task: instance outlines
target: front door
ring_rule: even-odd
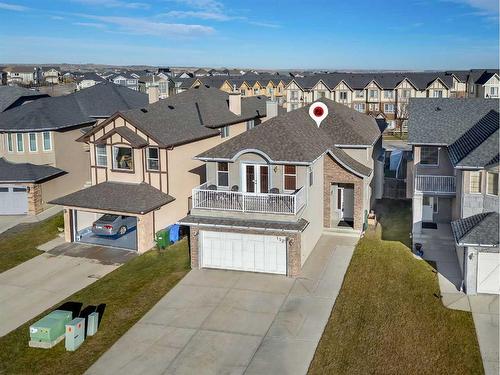
[[[337,211],[339,212],[339,216],[340,220],[352,220],[354,215],[354,190],[353,188],[337,186]]]
[[[245,192],[252,193],[268,193],[269,189],[269,165],[249,164],[245,164],[243,176],[244,180],[242,184],[245,188]]]
[[[422,202],[422,221],[425,222],[433,222],[434,204],[434,197],[432,197],[424,196]]]

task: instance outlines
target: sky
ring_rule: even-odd
[[[124,65],[187,66],[270,69],[390,69],[399,70],[499,68],[499,0],[320,0],[316,1],[296,0],[29,0],[0,0],[0,64],[13,63],[90,63]]]

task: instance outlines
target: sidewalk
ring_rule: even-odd
[[[53,206],[48,209],[37,215],[14,215],[0,216],[0,234],[14,227],[19,224],[26,223],[32,223],[42,221],[62,211],[62,208],[58,206]]]

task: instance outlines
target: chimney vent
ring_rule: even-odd
[[[230,93],[229,96],[229,110],[233,113],[239,116],[241,115],[241,94],[239,93]]]

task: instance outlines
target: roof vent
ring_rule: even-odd
[[[435,111],[436,110],[437,111],[441,111],[441,108],[440,107],[436,107]]]
[[[141,108],[140,110],[144,113],[147,113],[149,111],[145,108]]]
[[[168,108],[172,110],[174,109],[174,106],[170,105],[168,105]]]
[[[209,88],[211,87],[207,84],[203,85],[207,88]]]

